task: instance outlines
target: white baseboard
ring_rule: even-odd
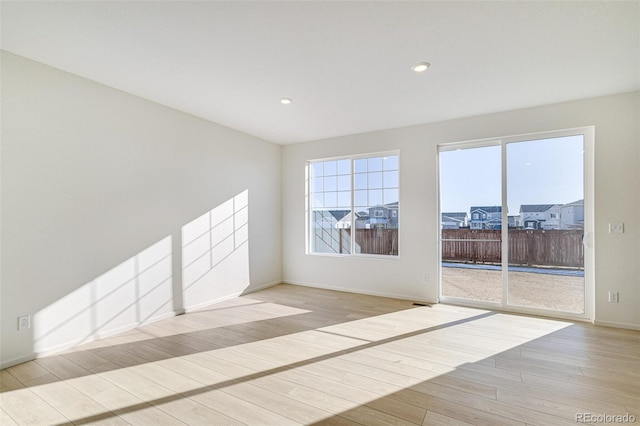
[[[184,307],[184,313],[190,313],[196,311],[214,304],[219,303],[239,296],[244,293],[241,290],[240,292],[236,292],[226,295],[200,303],[193,305]]]
[[[27,355],[12,359],[11,360],[0,363],[0,370],[7,368],[26,362],[36,359],[36,357],[35,353],[34,353]]]
[[[274,286],[283,282],[278,280],[273,282],[264,284],[254,287],[248,287],[242,291],[236,292],[213,299],[184,308],[184,313],[193,312],[211,305],[225,301],[242,295],[248,294]]]
[[[437,299],[433,300],[427,298],[401,294],[383,292],[379,292],[334,286],[327,286],[313,283],[309,283],[291,280],[284,280],[283,283],[307,287],[315,288],[338,291],[359,294],[398,299],[402,300],[413,301],[432,304],[436,304],[438,303]]]
[[[618,322],[610,321],[603,321],[595,320],[594,323],[595,325],[602,326],[618,328],[634,330],[640,330],[640,325],[636,324]]]
[[[276,285],[281,284],[284,282],[280,280],[276,281],[275,281],[261,285],[254,287],[250,287],[246,289],[242,292],[242,295],[248,294],[262,290],[272,287]]]
[[[26,355],[22,356],[0,363],[0,370],[19,364],[66,350],[82,344],[88,343],[131,330],[143,325],[155,322],[181,314],[183,310],[178,310],[169,312],[149,318],[141,322],[131,323],[118,327],[107,330],[103,330],[95,333],[89,336],[62,343],[54,346],[38,350]]]

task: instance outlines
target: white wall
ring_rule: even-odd
[[[281,281],[281,147],[250,136],[5,52],[2,56],[1,211],[2,226],[1,315],[1,365],[6,366],[39,354],[167,316],[188,308]],[[232,227],[209,226],[198,231],[193,221],[214,211],[224,214],[231,199]],[[182,283],[183,253],[190,262],[198,258],[199,276],[189,275],[189,283]],[[33,328],[17,332],[17,316],[31,314]],[[192,245],[182,239],[184,233],[207,240],[209,247]]]
[[[640,173],[640,92],[625,94],[423,125],[375,132],[287,146],[283,150],[283,242],[283,277],[285,282],[352,291],[434,301],[437,297],[438,256],[437,201],[437,144],[595,125],[595,318],[598,323],[640,328]],[[401,164],[400,213],[399,258],[395,260],[305,255],[304,170],[305,160],[389,150],[400,149]],[[621,235],[608,235],[608,222],[625,222],[625,233]],[[620,304],[607,303],[607,291],[619,291]],[[429,284],[423,284],[424,273],[429,275]]]

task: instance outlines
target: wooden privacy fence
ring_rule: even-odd
[[[398,229],[357,229],[355,234],[356,252],[365,254],[398,255]],[[329,244],[336,253],[348,253],[350,249],[351,230],[347,229],[342,230],[334,230],[329,233],[325,231],[323,239],[325,244],[328,239],[325,235],[330,234],[334,244]]]
[[[398,255],[398,229],[357,229],[355,234],[356,252],[365,254]],[[313,242],[315,251],[325,253],[350,253],[351,230],[347,229],[325,228],[316,228],[314,231],[314,237]]]
[[[508,229],[508,246],[509,254],[508,265],[581,267],[584,265],[584,253],[582,241],[583,230],[530,230]],[[442,234],[442,260],[452,262],[501,263],[501,230],[443,229]]]
[[[360,253],[391,255],[398,255],[398,229],[357,229],[355,235],[356,236],[355,241]]]

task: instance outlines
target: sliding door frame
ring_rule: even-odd
[[[564,319],[588,321],[593,322],[594,318],[595,291],[594,220],[594,150],[595,130],[593,126],[588,126],[561,130],[532,133],[476,140],[439,144],[437,151],[437,173],[438,189],[437,193],[438,219],[437,239],[438,251],[438,299],[441,303],[544,316]],[[507,178],[507,145],[513,143],[565,137],[583,135],[584,157],[583,161],[584,219],[584,234],[583,238],[584,252],[584,313],[576,313],[540,308],[525,307],[509,304],[508,265],[509,256],[508,243]],[[501,184],[502,216],[501,231],[502,267],[502,299],[500,303],[446,296],[442,295],[442,218],[440,176],[440,153],[455,150],[487,147],[490,146],[501,146]]]

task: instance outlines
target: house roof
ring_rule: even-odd
[[[313,210],[314,220],[318,220],[321,218],[326,218],[333,217],[336,221],[340,221],[342,219],[348,214],[350,213],[350,210]]]
[[[584,205],[584,200],[582,199],[569,203],[565,204],[561,207],[575,206],[582,205]]]
[[[520,210],[520,212],[532,213],[541,212],[545,212],[547,211],[553,207],[559,205],[557,204],[537,204],[535,205],[521,205]]]
[[[451,221],[455,221],[460,222],[465,220],[468,214],[465,212],[450,212],[448,213],[442,213],[441,219],[443,222],[448,220]]]
[[[348,212],[347,214],[342,217],[339,221],[340,222],[351,222],[354,213]],[[357,213],[355,213],[355,219],[359,219],[360,217],[361,216]]]
[[[349,211],[351,210],[329,210],[329,213],[338,221],[342,219],[351,212]]]
[[[488,213],[497,213],[502,211],[502,210],[501,206],[472,206],[470,209],[471,212],[478,210],[481,210]]]

